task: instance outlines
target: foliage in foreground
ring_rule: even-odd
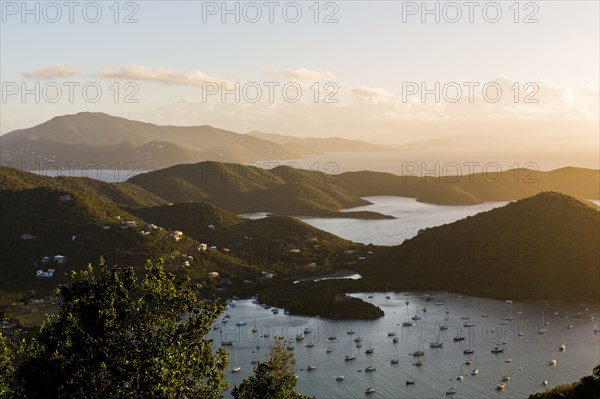
[[[28,344],[21,357],[17,363],[13,381],[0,379],[0,389],[13,389],[15,398],[220,398],[227,385],[223,378],[223,373],[228,364],[226,350],[220,349],[214,353],[210,341],[203,339],[222,310],[217,306],[207,304],[198,298],[186,279],[178,280],[164,270],[162,261],[146,263],[145,277],[138,279],[133,268],[108,267],[101,261],[98,277],[90,265],[85,271],[73,272],[69,283],[59,289],[62,305],[59,314],[46,320],[40,328],[39,335]],[[2,338],[0,354],[11,353],[8,345]]]
[[[295,392],[295,388],[297,380],[295,373],[295,364],[294,355],[288,351],[288,346],[281,338],[277,338],[273,347],[271,347],[268,359],[264,362],[260,362],[254,369],[254,375],[247,378],[238,386],[233,389],[232,394],[235,399],[309,399],[309,397]]]
[[[577,382],[570,384],[566,384],[560,385],[546,392],[533,394],[529,396],[529,399],[583,399],[600,398],[600,364],[593,369],[593,374],[590,376],[586,376],[582,378]]]

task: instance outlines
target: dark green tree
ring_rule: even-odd
[[[211,342],[204,338],[223,308],[203,302],[188,284],[188,278],[177,280],[175,276],[165,271],[162,260],[146,264],[144,277],[139,279],[132,267],[107,267],[101,259],[98,277],[90,265],[86,270],[72,273],[70,282],[59,289],[62,305],[58,314],[42,323],[38,337],[29,345],[27,358],[18,368],[16,374],[18,398],[117,398],[121,399],[136,398],[168,399],[175,398],[196,398],[207,399],[220,398],[227,385],[223,378],[223,372],[228,363],[227,354],[223,349],[213,352]]]
[[[18,343],[14,342],[11,338],[4,335],[0,331],[0,399],[5,399],[12,398],[14,394],[13,390],[14,386],[14,376],[20,347]]]
[[[590,376],[585,376],[575,383],[563,384],[556,387],[546,392],[536,393],[530,395],[528,399],[596,399],[600,398],[600,365],[597,365],[593,370],[593,374]]]
[[[276,338],[275,343],[271,348],[269,356],[265,362],[261,362],[254,368],[254,375],[247,378],[238,386],[233,389],[232,394],[235,399],[309,399],[309,397],[295,392],[295,388],[297,380],[295,373],[295,360],[293,354],[288,351],[288,344],[281,338]]]

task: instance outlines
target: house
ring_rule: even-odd
[[[20,239],[23,240],[32,240],[38,238],[28,233],[24,233],[20,235]]]
[[[111,226],[107,225],[106,225],[102,228],[105,230],[110,230],[111,228]]]
[[[185,261],[182,263],[182,267],[188,267],[190,266],[190,262],[189,261]]]
[[[212,271],[214,272],[208,272],[208,277],[213,278],[218,278],[220,273]]]
[[[200,243],[197,248],[198,248],[199,253],[200,252],[204,252],[208,249],[208,245],[204,243]]]
[[[37,270],[36,275],[36,277],[46,278],[50,278],[53,277],[53,272],[54,274],[55,269],[49,269],[46,272],[42,270]]]
[[[149,224],[146,226],[146,230],[150,231],[158,229],[158,226],[154,224]]]
[[[300,253],[300,250],[296,248],[293,248],[292,250],[291,248],[289,252],[292,253]]]
[[[209,230],[215,230],[215,226],[211,224],[210,224],[207,226]]]
[[[66,194],[59,197],[59,198],[61,202],[70,202],[74,200],[72,196],[68,194]]]
[[[223,248],[222,251],[224,253],[228,253],[231,251],[227,248]]]
[[[126,227],[129,228],[133,228],[137,226],[137,223],[134,221],[126,221],[125,224]]]
[[[66,257],[62,255],[56,255],[53,257],[53,261],[58,264],[64,264],[66,261]]]
[[[346,250],[345,249],[344,254],[348,255],[352,255],[357,251],[353,250]]]
[[[309,268],[316,268],[317,266],[318,265],[314,262],[310,263],[308,265]]]
[[[210,246],[210,250],[213,252],[216,252],[218,249],[218,247],[216,246]]]
[[[183,232],[178,230],[172,232],[171,237],[176,241],[178,241],[182,239],[183,237]]]

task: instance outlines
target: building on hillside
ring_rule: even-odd
[[[72,202],[74,200],[72,196],[70,194],[66,194],[59,197],[59,198],[61,202]]]

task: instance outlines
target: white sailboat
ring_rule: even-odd
[[[239,367],[238,364],[238,357],[236,353],[236,367],[232,369],[232,373],[236,373],[240,371],[241,369],[240,365]]]
[[[542,311],[542,323],[541,327],[537,329],[538,334],[543,334],[548,332],[548,330],[549,329],[545,328],[545,324],[546,325],[544,321],[544,311]]]

